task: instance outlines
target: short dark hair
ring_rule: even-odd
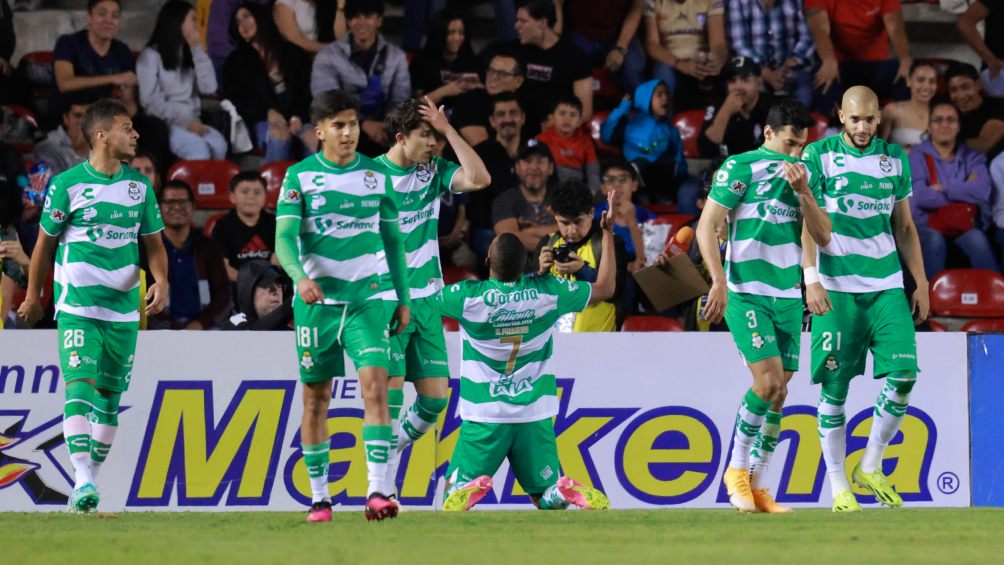
[[[377,15],[382,17],[384,14],[384,6],[382,0],[347,0],[344,9],[346,19],[350,19],[359,15]]]
[[[555,6],[552,0],[523,0],[518,3],[518,8],[522,8],[526,10],[531,17],[538,20],[542,19],[546,19],[549,27],[554,27],[557,21],[557,16]]]
[[[527,256],[527,251],[523,244],[514,233],[502,233],[497,236],[490,249],[489,258],[491,269],[502,282],[512,282],[520,279],[526,270]]]
[[[73,106],[89,106],[99,99],[91,93],[84,91],[67,92],[62,98],[60,115],[64,115],[70,112]]]
[[[93,147],[92,140],[92,135],[97,129],[110,127],[110,123],[118,116],[124,116],[129,117],[128,111],[123,103],[115,99],[106,98],[97,101],[90,105],[85,112],[81,120],[81,125],[82,131],[89,146]]]
[[[601,176],[606,175],[610,170],[615,169],[627,171],[633,180],[638,181],[639,177],[638,171],[635,166],[624,159],[620,158],[604,160],[601,164]]]
[[[498,57],[510,59],[515,62],[515,68],[513,72],[519,75],[523,75],[523,67],[517,55],[511,52],[504,50],[492,54],[486,62],[485,71],[491,65],[491,61]]]
[[[358,99],[347,91],[335,89],[337,90],[330,90],[319,93],[314,97],[310,107],[310,118],[314,125],[318,125],[325,120],[329,119],[346,110],[354,110],[359,115],[359,106]]]
[[[520,110],[525,112],[521,101],[515,92],[501,92],[490,97],[490,114],[494,114],[497,105],[503,103],[512,102],[516,102],[520,109]]]
[[[121,10],[121,4],[120,0],[88,0],[86,10],[89,14],[95,6],[101,3],[106,1],[110,1],[116,3]]]
[[[172,179],[164,183],[158,195],[157,193],[158,200],[162,200],[165,192],[170,189],[177,189],[186,191],[189,200],[195,203],[195,195],[191,186],[186,182],[180,179]]]
[[[267,184],[259,171],[251,169],[242,171],[235,175],[230,181],[229,188],[232,193],[241,182],[259,182],[262,186],[267,188]]]
[[[584,214],[592,213],[594,198],[588,186],[579,181],[563,181],[548,192],[548,199],[551,209],[555,216],[561,216],[567,218],[574,218]]]
[[[422,104],[419,100],[412,98],[403,101],[392,109],[388,113],[385,119],[385,129],[392,143],[397,133],[407,136],[410,132],[420,128],[424,120],[419,110]]]
[[[559,105],[565,105],[573,107],[577,109],[581,115],[583,112],[583,105],[580,99],[573,95],[567,94],[555,97],[550,107],[550,112],[554,113]]]
[[[973,65],[966,63],[955,61],[948,65],[948,67],[945,72],[944,78],[946,86],[953,78],[960,76],[969,78],[979,83],[980,77],[979,71]]]
[[[790,126],[795,133],[799,133],[815,124],[815,122],[808,108],[796,100],[788,98],[779,101],[769,108],[765,125],[770,126],[773,131],[778,132],[786,126]]]

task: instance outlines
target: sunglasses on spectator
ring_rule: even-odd
[[[167,207],[186,207],[192,204],[192,201],[189,199],[171,199],[167,200],[162,200],[160,205]]]

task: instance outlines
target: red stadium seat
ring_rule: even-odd
[[[705,111],[698,109],[682,112],[674,116],[672,120],[674,125],[679,131],[682,139],[683,149],[683,153],[685,157],[695,159],[701,157],[698,147],[698,140],[704,119]]]
[[[32,94],[34,99],[45,98],[49,98],[49,87],[52,83],[54,78],[54,72],[53,67],[54,55],[53,51],[37,51],[24,54],[19,62],[20,71],[25,73],[27,79],[33,87]]]
[[[178,162],[171,167],[168,173],[168,180],[182,180],[189,184],[195,194],[197,207],[201,209],[228,209],[232,207],[229,197],[229,184],[231,179],[240,172],[240,168],[234,163],[223,160],[187,160]]]
[[[829,127],[829,121],[826,116],[816,112],[811,113],[815,123],[809,130],[807,142],[810,143],[817,141],[823,137],[824,137],[826,131]]]
[[[608,145],[602,142],[600,138],[600,133],[603,122],[609,118],[610,111],[594,112],[589,125],[589,133],[594,141],[597,149],[598,156],[602,158],[607,158],[620,157],[622,153],[620,148]]]
[[[659,316],[638,315],[626,318],[621,329],[622,332],[683,332],[684,328],[682,324],[675,319]]]
[[[601,108],[605,109],[615,107],[620,101],[624,94],[619,87],[615,78],[606,67],[600,67],[592,71],[593,85],[593,93],[594,109]]]
[[[934,314],[938,316],[980,318],[1004,318],[1004,276],[994,271],[977,269],[950,269],[937,274],[931,282],[930,291],[931,307]]]
[[[442,323],[444,331],[449,332],[458,332],[460,328],[459,323],[456,319],[444,316],[442,318]]]
[[[937,321],[933,320],[929,320],[929,324],[932,332],[948,332],[947,326]]]
[[[974,320],[962,325],[961,330],[967,332],[1004,332],[1004,319],[984,319],[980,320]]]
[[[203,232],[206,237],[211,237],[213,229],[218,221],[229,212],[223,211],[225,212],[220,212],[213,215],[208,218],[203,228]]]
[[[452,266],[444,266],[443,269],[444,282],[447,284],[453,284],[465,280],[479,280],[479,278],[475,272],[464,267]]]
[[[663,203],[661,204],[646,204],[641,207],[657,215],[669,215],[676,214],[678,209],[676,203]]]
[[[28,123],[36,131],[40,130],[38,122],[32,110],[24,106],[16,105],[2,104],[2,108],[11,111],[14,115]],[[31,153],[34,151],[35,143],[9,143],[10,148],[19,153]]]
[[[265,180],[267,193],[266,208],[271,209],[276,209],[278,199],[281,193],[281,186],[288,168],[296,162],[294,161],[279,161],[265,164],[258,169]]]

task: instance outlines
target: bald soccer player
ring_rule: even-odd
[[[802,154],[812,169],[821,171],[825,207],[833,223],[829,244],[819,247],[803,229],[803,266],[808,305],[813,314],[811,356],[812,382],[822,385],[817,422],[836,512],[852,512],[861,510],[848,481],[845,468],[846,436],[845,402],[851,379],[864,373],[867,351],[873,352],[873,378],[886,380],[876,402],[870,434],[863,457],[851,474],[854,482],[872,492],[878,502],[895,508],[903,504],[902,498],[888,482],[882,468],[884,450],[901,425],[918,372],[914,325],[929,316],[928,288],[917,231],[910,212],[911,178],[908,160],[902,147],[874,137],[881,117],[876,93],[860,85],[846,90],[838,114],[844,131],[809,145]],[[918,285],[908,305],[903,286],[902,258]]]

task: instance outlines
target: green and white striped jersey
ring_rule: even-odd
[[[136,170],[123,164],[113,177],[96,171],[87,160],[52,178],[40,220],[40,228],[51,236],[58,237],[54,275],[54,293],[57,315],[61,312],[97,320],[116,322],[138,322],[140,301],[139,290],[139,237],[162,231],[163,223],[155,196],[147,178]]]
[[[801,234],[803,221],[799,198],[785,177],[783,161],[798,162],[795,158],[762,147],[729,158],[715,174],[709,199],[729,210],[729,238],[725,268],[728,287],[732,292],[784,298],[801,298]],[[809,164],[809,185],[822,206],[819,192],[820,176]]]
[[[803,159],[822,173],[825,208],[831,217],[833,228],[830,243],[818,251],[818,268],[820,281],[827,290],[855,293],[872,292],[903,287],[903,277],[891,223],[894,205],[912,194],[912,183],[908,159],[901,147],[876,137],[863,152],[850,145],[838,134],[810,144],[803,153]]]
[[[450,190],[454,176],[460,167],[456,164],[436,156],[428,163],[415,165],[408,169],[401,168],[389,160],[384,154],[374,159],[391,177],[399,211],[400,227],[403,236],[408,274],[408,284],[412,299],[434,296],[443,287],[438,238],[438,226],[440,207],[440,196]],[[397,296],[389,282],[389,273],[379,297],[385,300],[397,301]]]
[[[588,304],[591,293],[591,285],[547,275],[527,275],[515,282],[489,281],[463,281],[446,287],[438,296],[441,314],[458,319],[461,327],[462,355],[459,413],[463,420],[488,423],[521,423],[541,420],[557,415],[558,403],[552,355],[554,326],[558,318],[566,314],[583,310]]]
[[[358,303],[374,298],[382,288],[384,276],[390,286],[386,255],[380,229],[380,222],[398,222],[397,204],[392,195],[389,178],[382,167],[369,158],[357,153],[356,158],[344,168],[326,159],[320,152],[290,167],[285,176],[277,209],[277,221],[287,218],[300,218],[299,259],[307,276],[320,286],[326,304]]]

